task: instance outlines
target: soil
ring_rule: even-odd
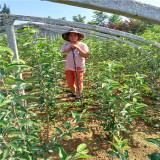
[[[87,123],[82,127],[89,129],[89,132],[78,132],[72,133],[72,138],[68,137],[66,137],[58,142],[64,147],[64,149],[68,155],[73,153],[75,151],[79,144],[83,143],[87,144],[88,154],[92,156],[94,160],[117,160],[104,152],[109,151],[113,151],[111,144],[107,141],[112,140],[107,137],[107,136],[103,129],[100,125],[100,121],[99,121],[92,118],[90,119],[86,119]],[[150,154],[156,152],[160,153],[160,152],[159,148],[154,145],[150,145],[146,140],[145,142],[144,138],[158,138],[158,135],[160,135],[160,130],[153,127],[147,124],[140,119],[136,119],[130,127],[130,132],[124,132],[123,134],[123,138],[126,139],[130,139],[127,145],[131,147],[131,149],[127,149],[129,152],[130,159],[142,160],[146,160],[149,159],[144,156]],[[56,134],[54,127],[59,127],[60,124],[64,122],[73,121],[73,119],[71,115],[67,117],[69,118],[61,119],[61,121],[58,117],[56,125],[53,125],[55,124],[50,125],[50,136],[48,137],[52,138],[54,134]],[[58,157],[58,152],[53,152],[53,156],[48,158],[50,158],[54,160],[60,160],[59,155]],[[66,113],[77,109],[77,108],[72,107],[67,110]],[[46,132],[42,132],[42,137],[46,136]],[[64,97],[61,101],[65,101]]]
[[[107,151],[113,151],[111,145],[108,141],[112,140],[107,136],[107,134],[106,133],[100,125],[100,121],[91,117],[92,118],[86,119],[87,122],[83,127],[89,130],[88,132],[78,132],[72,133],[72,138],[66,136],[63,140],[59,138],[59,144],[61,144],[68,155],[74,153],[72,152],[76,151],[77,146],[81,144],[81,143],[85,143],[87,146],[88,151],[88,155],[91,155],[93,160],[118,160],[105,153]],[[141,118],[137,118],[130,127],[130,132],[123,132],[123,138],[125,139],[129,139],[127,145],[131,147],[130,149],[126,149],[129,151],[130,160],[136,159],[137,160],[147,160],[149,159],[144,156],[156,152],[160,153],[160,152],[159,148],[152,144],[151,144],[143,139],[146,138],[159,138],[160,132],[159,128],[154,128],[153,125],[144,122]],[[49,139],[53,139],[53,135],[57,134],[54,128],[55,127],[59,127],[60,124],[64,122],[72,121],[73,124],[73,119],[71,115],[71,110],[78,110],[76,109],[78,108],[74,106],[75,103],[73,99],[66,99],[67,92],[64,92],[59,98],[61,102],[68,102],[69,105],[63,110],[59,110],[54,116],[53,115],[54,119],[51,124],[50,122],[49,133]],[[46,158],[49,158],[55,160],[60,160],[59,155],[58,157],[58,152],[54,151],[50,157],[46,156]],[[45,143],[46,135],[46,127],[45,125],[42,129],[41,137],[44,143]],[[42,117],[39,119],[43,119],[45,112],[41,112],[38,110],[33,111],[37,113],[38,113],[38,117]],[[151,104],[152,100],[147,97],[143,100],[147,102],[145,103]],[[90,113],[96,112],[97,106],[93,107],[95,108],[90,108],[89,111]],[[151,112],[150,115],[151,117],[154,113],[155,114],[159,117],[159,116],[156,110],[156,113]],[[79,107],[78,109],[82,111],[85,107],[86,106],[82,107]],[[61,103],[57,105],[61,107]],[[157,110],[159,111],[158,107],[157,105]]]

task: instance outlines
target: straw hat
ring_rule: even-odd
[[[84,34],[83,34],[79,32],[74,28],[71,29],[66,32],[62,34],[62,38],[67,41],[71,41],[69,39],[69,33],[76,33],[80,36],[79,37],[78,41],[82,40],[84,38]]]

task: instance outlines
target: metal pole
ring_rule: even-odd
[[[77,82],[80,96],[81,105],[83,106],[82,99],[81,92],[79,84],[79,78],[78,77],[76,64],[75,60],[75,56],[74,49],[72,47],[72,51],[74,63],[76,74]]]

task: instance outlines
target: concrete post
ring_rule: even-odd
[[[14,31],[14,25],[13,27],[14,20],[7,19],[3,19],[3,21],[5,25],[7,35],[9,46],[13,51],[14,53],[14,55],[12,59],[19,59],[18,49],[17,48],[16,37]],[[19,90],[19,91],[21,95],[25,95],[25,91],[23,90]],[[24,107],[26,105],[26,101],[25,100],[21,102]],[[22,74],[21,72],[18,76],[20,79],[23,79]],[[15,72],[19,70],[20,69],[18,68],[13,71]]]
[[[14,21],[12,20],[7,20],[5,19],[4,21],[7,35],[9,46],[13,51],[14,53],[13,59],[19,59],[18,51],[17,46],[16,39],[14,31],[14,26],[13,25]]]
[[[49,36],[50,42],[52,40],[52,36],[51,32],[49,32]]]
[[[38,33],[37,32],[33,35],[33,39],[37,39],[38,37]]]
[[[52,38],[54,41],[54,33],[52,33]]]
[[[43,30],[42,31],[43,38],[46,38],[46,32],[47,31]]]
[[[39,35],[37,36],[41,36],[39,37],[43,38],[43,32],[40,28],[39,30]]]

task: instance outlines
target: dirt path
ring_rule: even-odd
[[[87,123],[85,124],[84,128],[88,128],[89,132],[76,132],[72,134],[72,138],[68,137],[66,137],[58,142],[64,147],[64,149],[68,155],[74,152],[79,144],[83,143],[87,144],[87,148],[89,152],[89,155],[93,156],[93,160],[112,160],[113,158],[105,153],[107,151],[112,151],[112,149],[111,145],[108,141],[110,140],[106,138],[106,133],[104,132],[102,127],[100,127],[100,121],[97,120],[93,118],[89,118],[91,119],[86,119]],[[160,135],[160,131],[157,129],[147,125],[139,119],[137,119],[130,128],[130,133],[124,132],[123,135],[124,139],[129,138],[130,140],[127,145],[129,145],[132,149],[128,149],[130,157],[130,159],[143,160],[150,160],[147,158],[143,156],[150,154],[154,152],[160,152],[156,146],[151,144],[150,146],[146,140],[145,142],[144,138],[158,138],[158,135]],[[75,103],[73,99],[67,99],[63,97],[68,93],[66,92],[65,91],[60,100],[62,103],[58,104],[60,105],[65,102],[69,103],[69,107],[68,105],[63,111],[63,114],[68,116],[66,116],[61,119],[57,119],[56,124],[52,124],[50,127],[50,137],[52,137],[56,133],[54,129],[55,125],[57,128],[61,123],[71,121],[73,121],[73,118],[71,116],[71,110],[75,110],[78,108],[74,106],[74,102]],[[49,158],[56,160],[60,160],[58,156],[54,156],[59,154],[57,152],[53,152],[53,156]],[[96,112],[96,107],[94,109]],[[114,160],[116,160],[115,157]]]
[[[63,139],[59,139],[59,144],[61,144],[68,155],[74,152],[79,144],[83,143],[87,144],[87,148],[89,152],[88,154],[92,156],[94,160],[113,160],[113,159],[114,158],[109,155],[104,152],[109,151],[113,151],[112,148],[111,144],[107,141],[111,140],[107,138],[106,133],[100,125],[101,122],[94,118],[88,118],[90,119],[86,119],[86,124],[82,127],[87,128],[89,132],[78,132],[72,133],[72,138],[68,137],[66,137]],[[131,140],[126,144],[132,148],[128,149],[130,157],[130,159],[143,160],[149,160],[149,159],[143,156],[150,154],[154,152],[160,152],[156,146],[151,144],[150,146],[146,140],[145,142],[144,138],[157,138],[160,134],[160,130],[157,129],[144,123],[141,119],[136,119],[133,124],[130,128],[130,132],[124,132],[123,134],[123,138],[126,139],[127,138]],[[75,110],[79,109],[79,111],[81,111],[87,107],[85,105],[83,108],[79,107],[75,104],[74,99],[67,99],[66,96],[69,92],[69,90],[67,90],[67,84],[66,86],[64,82],[62,82],[63,87],[65,88],[63,92],[59,97],[59,102],[57,105],[58,108],[53,111],[54,115],[51,117],[55,119],[51,121],[49,131],[49,138],[53,140],[53,135],[57,134],[54,128],[55,127],[59,127],[60,124],[64,122],[72,121],[74,120],[71,115],[71,110]],[[58,157],[58,152],[54,151],[51,156],[47,158],[49,158],[55,160],[60,160],[59,155]],[[46,114],[45,112],[41,113],[38,109],[35,111],[40,119],[43,120]],[[45,140],[46,134],[46,128],[47,127],[43,126],[42,127],[43,132],[41,134],[41,138]],[[98,108],[97,106],[93,106],[87,110],[90,112],[95,112],[95,114]],[[151,117],[152,115],[154,113],[151,113]],[[115,160],[117,159],[115,157],[114,160]],[[45,121],[44,124],[45,126]]]

